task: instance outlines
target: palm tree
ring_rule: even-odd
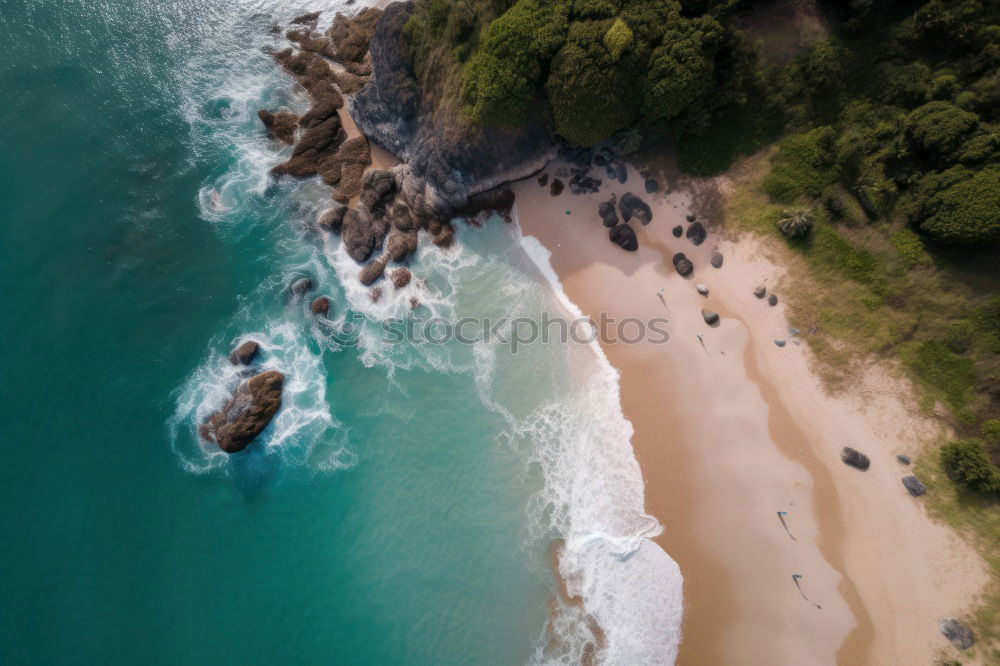
[[[804,236],[810,232],[813,222],[812,212],[806,208],[796,208],[782,212],[784,217],[777,222],[778,229],[785,235],[790,238],[795,238]]]
[[[632,127],[623,131],[618,138],[617,145],[619,152],[626,155],[634,153],[640,149],[643,142],[642,132],[636,127]]]

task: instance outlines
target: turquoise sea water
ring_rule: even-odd
[[[611,663],[668,661],[678,639],[679,575],[669,558],[644,538],[659,528],[642,510],[642,481],[628,444],[631,428],[618,411],[615,375],[589,347],[539,346],[513,354],[501,344],[385,343],[381,322],[410,316],[409,295],[420,296],[420,317],[537,315],[566,308],[527,251],[544,265],[544,252],[498,220],[481,229],[459,228],[460,248],[444,252],[426,243],[412,266],[415,285],[374,305],[352,277],[356,268],[334,244],[305,228],[329,194],[312,183],[269,184],[265,171],[282,156],[261,134],[255,109],[305,106],[261,48],[275,43],[267,28],[317,6],[270,1],[2,0],[0,33],[7,47],[0,74],[6,100],[0,108],[0,285],[3,290],[0,499],[5,526],[0,535],[0,662],[22,664],[516,663],[580,659],[596,617],[607,637],[603,653]],[[262,366],[280,368],[288,377],[283,408],[273,424],[246,452],[230,457],[200,444],[193,429],[240,381],[223,356],[243,336],[263,343]],[[359,323],[356,338],[335,338],[284,291],[298,275],[310,275],[334,301],[333,324]],[[556,587],[547,552],[556,536],[569,543],[560,570],[586,607],[564,608],[548,634],[549,604]]]

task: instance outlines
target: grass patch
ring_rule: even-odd
[[[965,420],[964,412],[975,383],[974,363],[972,358],[955,353],[944,341],[930,340],[913,345],[903,351],[903,357],[906,364],[923,384],[928,393],[940,395],[953,409],[960,419]]]
[[[998,500],[959,486],[951,482],[942,466],[937,446],[930,446],[926,454],[917,459],[914,471],[929,489],[924,498],[930,515],[949,524],[973,544],[989,566],[991,579],[985,589],[981,604],[967,619],[976,636],[977,644],[970,652],[972,657],[981,657],[982,663],[1000,663],[1000,602],[1000,543],[995,536],[1000,533],[1000,504]]]
[[[782,126],[776,117],[754,112],[756,105],[734,106],[726,108],[714,115],[710,126],[702,131],[685,133],[677,140],[677,166],[684,173],[692,176],[707,177],[716,175],[729,169],[737,159],[757,152],[776,137]]]

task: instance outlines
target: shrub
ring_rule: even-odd
[[[926,250],[918,234],[909,229],[901,229],[890,235],[890,241],[900,256],[906,268],[911,269],[933,265],[933,260]]]
[[[935,166],[947,166],[956,161],[955,157],[959,147],[979,128],[979,119],[977,115],[963,110],[947,102],[941,101],[933,101],[915,109],[907,117],[904,123],[905,136],[910,147],[913,152],[932,161]]]
[[[993,166],[976,172],[971,178],[964,179],[938,193],[928,205],[934,212],[920,223],[920,228],[939,242],[955,245],[966,245],[984,243],[994,243],[1000,240],[1000,166]]]
[[[622,53],[631,47],[633,40],[633,33],[621,18],[617,18],[605,34],[603,40],[605,46],[614,61],[618,61]]]
[[[838,180],[839,170],[835,160],[835,146],[836,132],[830,127],[822,127],[803,134],[792,135],[781,142],[779,151],[773,169],[764,179],[763,188],[776,202],[791,203],[803,196],[815,198],[820,196],[827,187]]]
[[[950,443],[943,446],[941,452],[941,459],[944,467],[951,478],[955,481],[963,484],[980,492],[991,493],[1000,491],[1000,471],[990,458],[982,440],[974,438]]]
[[[811,230],[813,223],[812,212],[805,208],[797,208],[784,211],[783,216],[777,223],[777,227],[786,237],[793,238],[805,236]]]
[[[660,45],[653,49],[648,63],[646,78],[643,88],[643,110],[648,122],[675,117],[688,106],[707,93],[713,84],[713,58],[717,41],[721,34],[721,27],[714,19],[704,18],[693,20],[681,19],[671,26],[663,37]]]

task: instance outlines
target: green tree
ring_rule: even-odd
[[[955,481],[981,492],[991,493],[1000,491],[1000,472],[989,456],[981,439],[973,438],[949,443],[943,446],[941,452],[941,458],[943,465],[951,478]]]

